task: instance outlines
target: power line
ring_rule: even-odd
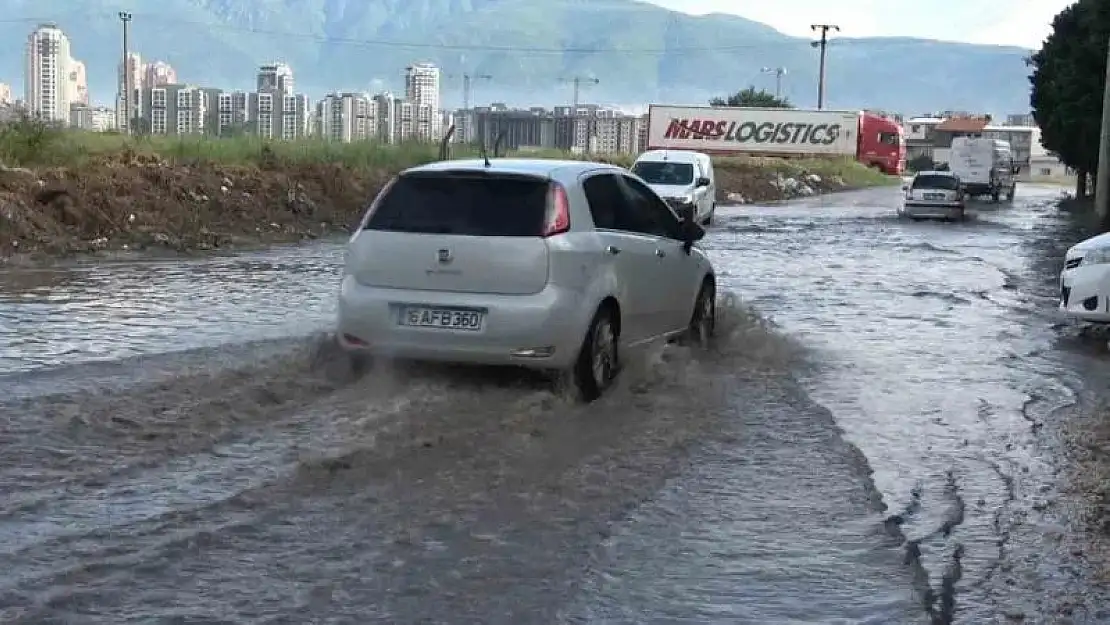
[[[205,30],[217,30],[287,39],[297,39],[337,45],[356,47],[388,47],[431,50],[500,52],[518,54],[569,54],[656,55],[667,55],[718,52],[771,50],[790,48],[801,49],[808,44],[803,40],[760,42],[722,46],[680,46],[665,48],[573,47],[545,47],[498,45],[459,44],[352,38],[247,27],[209,22],[173,19],[157,14],[132,13],[135,19],[148,23],[157,23],[194,26]],[[33,23],[56,22],[60,20],[42,17],[0,18],[0,23]],[[838,40],[838,44],[859,44],[866,40]],[[101,14],[91,11],[85,15],[95,18]],[[68,15],[67,19],[73,19],[74,15]],[[885,42],[889,46],[894,42]]]

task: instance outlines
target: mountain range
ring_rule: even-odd
[[[25,39],[38,22],[55,22],[70,36],[73,56],[86,62],[93,101],[107,105],[114,99],[116,70],[123,46],[118,11],[131,11],[130,48],[147,59],[169,61],[183,82],[232,89],[252,89],[258,64],[282,60],[293,67],[298,90],[317,98],[333,90],[403,90],[404,67],[425,60],[444,68],[444,106],[461,106],[463,74],[490,76],[473,82],[472,103],[500,101],[515,105],[551,105],[571,102],[573,77],[597,78],[583,82],[581,101],[628,105],[650,103],[697,104],[751,85],[775,91],[775,75],[762,68],[785,68],[781,92],[799,107],[816,106],[818,55],[810,40],[787,36],[761,23],[730,15],[691,16],[633,0],[159,0],[2,0],[6,10],[0,16],[0,79],[22,91]],[[955,109],[1002,114],[1029,110],[1029,71],[1024,62],[1030,50],[906,38],[834,38],[828,46],[826,108],[874,108],[909,113]]]

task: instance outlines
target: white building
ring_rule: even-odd
[[[29,114],[45,121],[58,122],[69,125],[71,105],[80,101],[82,86],[79,81],[84,75],[83,68],[72,58],[69,38],[54,24],[43,24],[36,28],[28,38],[25,54],[25,103]]]
[[[260,66],[258,70],[256,92],[276,92],[285,95],[291,95],[295,93],[293,73],[292,68],[284,63],[276,62]]]
[[[318,105],[319,133],[322,138],[333,141],[346,142],[370,140],[377,137],[379,125],[378,101],[367,93],[330,93]]]
[[[0,83],[0,106],[10,106],[14,104],[14,94],[11,86],[5,83]]]
[[[405,100],[414,105],[413,115],[414,121],[413,134],[405,136],[426,139],[438,139],[442,133],[441,104],[441,70],[432,63],[419,63],[406,68],[405,93]]]

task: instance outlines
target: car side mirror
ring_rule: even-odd
[[[903,185],[902,187],[902,191],[904,192],[908,192],[909,190],[909,186],[907,185]]]
[[[708,177],[699,177],[696,181],[696,187],[707,187],[712,183]]]

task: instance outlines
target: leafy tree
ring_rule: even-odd
[[[1030,100],[1034,117],[1042,132],[1042,142],[1046,149],[1058,155],[1063,163],[1079,172],[1078,192],[1085,193],[1087,173],[1097,170],[1103,86],[1106,68],[1107,43],[1110,38],[1110,4],[1102,0],[1080,0],[1056,15],[1052,25],[1052,31],[1041,49],[1030,57],[1028,64],[1034,69],[1030,78],[1032,87]]]
[[[786,98],[780,98],[765,90],[758,90],[754,87],[749,87],[724,98],[715,98],[710,101],[710,106],[717,107],[783,108],[795,108]]]

